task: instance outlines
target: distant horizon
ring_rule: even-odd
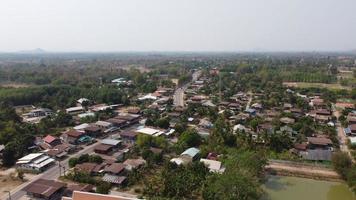
[[[225,50],[227,51],[221,50],[222,51],[216,50],[200,50],[195,51],[185,50],[166,50],[168,51],[162,50],[124,50],[120,51],[120,50],[116,51],[94,50],[80,50],[76,51],[76,50],[71,51],[51,50],[49,50],[41,48],[36,48],[32,49],[28,49],[11,51],[0,51],[0,53],[5,54],[9,53],[10,54],[45,54],[68,53],[356,53],[356,47],[355,49],[343,50],[267,50],[241,50],[231,51]]]

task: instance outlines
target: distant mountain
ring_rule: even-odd
[[[48,52],[40,48],[35,48],[37,49],[29,50],[25,50],[19,51],[16,53],[27,54],[41,54],[46,53]]]

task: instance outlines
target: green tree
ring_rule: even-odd
[[[352,163],[350,158],[348,154],[345,152],[337,152],[333,154],[332,158],[332,162],[335,169],[342,177],[346,178],[348,170],[351,166]]]
[[[189,129],[185,131],[179,136],[179,138],[178,143],[184,145],[186,148],[193,147],[200,145],[202,141],[200,136],[195,129]]]
[[[257,182],[253,179],[240,172],[235,172],[231,173],[225,173],[221,175],[213,175],[208,178],[203,187],[203,191],[202,192],[204,200],[256,200],[260,199],[262,192]]]
[[[96,193],[103,194],[108,194],[110,192],[111,188],[111,184],[107,182],[101,181],[97,183],[96,188]]]

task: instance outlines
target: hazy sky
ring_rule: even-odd
[[[0,0],[0,51],[13,51],[40,48],[50,51],[250,51],[259,50],[280,51],[345,50],[356,49],[356,0]]]

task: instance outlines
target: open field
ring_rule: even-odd
[[[16,177],[16,171],[12,168],[6,170],[5,169],[1,169],[0,176],[0,197],[5,194],[5,191],[10,191],[14,188],[15,188],[23,183],[23,182]]]
[[[329,84],[321,83],[316,83],[298,82],[283,82],[283,84],[284,86],[300,88],[325,88],[333,90],[343,90],[341,89],[347,90],[351,90],[351,87],[346,86],[342,86],[338,83]]]
[[[31,86],[31,85],[23,83],[0,83],[0,87],[15,88],[26,88]]]

